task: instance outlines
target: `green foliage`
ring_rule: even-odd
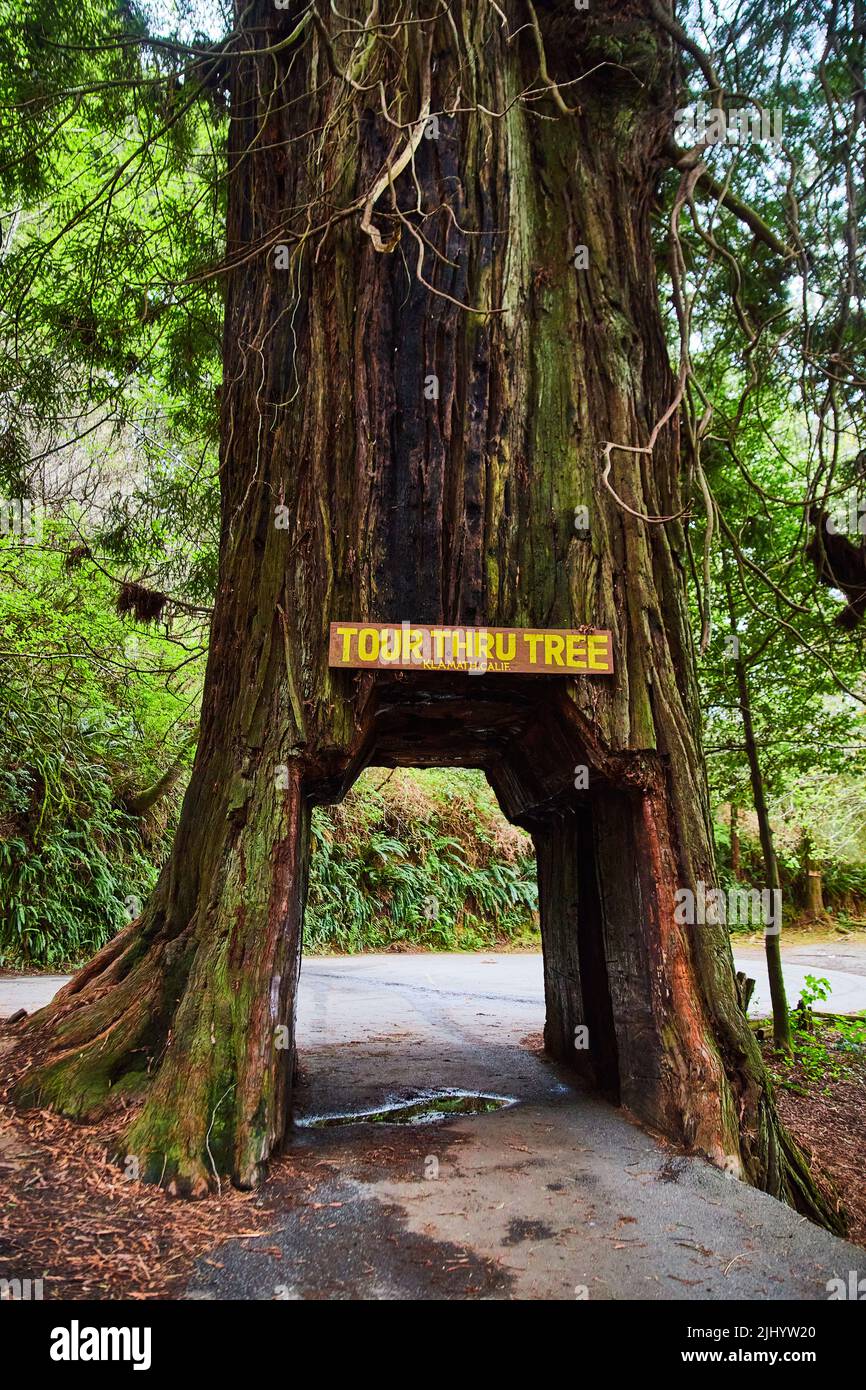
[[[835,863],[831,862],[824,867],[823,874],[824,897],[826,901],[837,901],[844,905],[866,904],[866,864]]]
[[[810,975],[806,975],[800,995],[800,1003],[804,1008],[809,1009],[813,1003],[826,1000],[832,992],[832,986],[826,978],[820,978]]]
[[[804,828],[810,834],[812,862],[820,865],[824,907],[843,921],[850,915],[859,920],[866,911],[866,864],[859,835],[847,837],[839,845],[835,833],[843,820],[847,801],[862,815],[863,792],[859,779],[827,778],[828,783],[835,787],[837,802],[835,809],[801,808],[792,827],[785,813],[785,803],[777,798],[771,808],[775,831],[775,843],[786,923],[794,919],[808,902],[802,835]],[[713,826],[717,855],[717,874],[719,885],[726,889],[739,885],[760,885],[764,878],[763,855],[755,828],[741,816],[739,827],[740,851],[740,873],[735,877],[731,867],[730,825],[728,820],[716,818]]]
[[[825,1094],[829,1092],[829,1083],[852,1074],[851,1061],[862,1058],[866,1050],[866,1017],[823,1016],[812,1014],[812,1004],[828,1000],[833,990],[827,979],[806,975],[798,1007],[790,1012],[793,1049],[789,1057],[778,1055],[774,1062],[778,1084],[803,1096],[816,1087]]]
[[[29,496],[47,505],[47,546],[0,547],[0,643],[5,744],[0,770],[0,958],[56,964],[89,952],[123,920],[125,898],[144,894],[164,853],[170,814],[143,835],[121,808],[133,774],[139,789],[166,768],[196,718],[208,607],[215,592],[220,518],[216,456],[224,282],[227,121],[225,95],[234,20],[226,0],[6,0],[0,20],[0,497]],[[729,107],[753,99],[784,110],[784,148],[720,143],[700,151],[719,185],[746,202],[793,254],[781,254],[700,186],[682,205],[678,234],[683,264],[676,294],[670,212],[682,174],[672,168],[661,177],[656,218],[661,307],[669,314],[672,357],[681,351],[676,305],[689,301],[690,376],[683,405],[684,495],[691,511],[678,561],[692,574],[695,629],[714,619],[700,670],[712,797],[748,811],[752,801],[734,669],[722,646],[736,634],[745,664],[761,768],[774,823],[785,901],[802,889],[801,834],[808,834],[829,903],[854,909],[866,898],[864,635],[837,627],[843,597],[817,581],[810,549],[816,514],[863,484],[863,217],[862,24],[851,0],[827,8],[750,0],[736,7],[686,7],[680,18],[713,61]],[[369,777],[342,808],[318,811],[307,932],[313,949],[483,944],[524,931],[536,899],[530,848],[505,841],[481,781],[404,779],[382,787]],[[635,75],[649,78],[658,53],[656,30],[630,20],[616,37],[596,26],[585,61],[620,58],[604,75],[605,112],[617,80],[620,131],[641,111]],[[162,631],[137,631],[114,613],[117,585],[130,579],[172,594]],[[688,48],[682,53],[683,103],[707,97],[707,77]],[[766,881],[756,840],[743,833],[743,878],[756,885]],[[92,556],[68,572],[62,557],[84,543]],[[730,883],[729,842],[720,830],[721,883]]]
[[[116,586],[89,561],[67,569],[68,547],[77,534],[60,523],[47,523],[41,545],[0,538],[0,650],[4,665],[0,704],[4,735],[0,785],[0,964],[56,966],[85,959],[135,914],[153,883],[167,842],[172,806],[160,806],[143,826],[124,811],[124,796],[154,781],[178,753],[194,722],[198,699],[200,655],[178,657],[177,635],[137,629],[115,613]]]
[[[18,967],[60,967],[82,963],[135,915],[156,877],[152,854],[145,853],[136,824],[115,804],[112,787],[101,769],[82,760],[70,768],[61,757],[44,754],[33,757],[30,767],[0,774],[0,964]],[[19,722],[16,733],[28,733],[33,750],[39,745],[34,732]],[[38,824],[33,824],[34,808],[39,805]]]
[[[714,801],[748,810],[755,803],[745,748],[743,704],[749,705],[763,787],[790,881],[797,871],[783,840],[788,813],[796,810],[795,835],[811,837],[819,864],[863,861],[864,849],[842,844],[843,801],[865,824],[863,791],[866,751],[863,678],[865,625],[846,622],[843,592],[816,577],[816,557],[825,543],[821,518],[863,491],[866,436],[863,396],[862,164],[864,139],[855,74],[863,57],[864,33],[848,0],[831,8],[746,0],[741,6],[686,6],[680,18],[718,76],[722,108],[779,113],[784,127],[780,142],[720,140],[699,150],[717,182],[718,194],[690,198],[678,225],[682,264],[669,310],[672,352],[687,344],[686,465],[694,506],[686,527],[686,561],[691,572],[695,630],[702,634],[700,669],[710,787]],[[709,99],[708,74],[693,52],[684,58],[684,108]],[[672,173],[659,234],[661,274],[673,276],[669,212],[680,178]],[[749,206],[761,223],[747,222],[723,198],[729,191]],[[737,641],[748,694],[743,702],[731,645]],[[769,869],[744,867],[744,877],[765,883]]]
[[[533,919],[538,900],[534,854],[528,837],[508,826],[496,809],[484,777],[469,772],[395,773],[389,777],[381,771],[364,775],[341,807],[318,809],[313,818],[314,849],[305,925],[305,946],[312,951],[343,951],[407,949],[479,950],[505,944],[537,944]]]

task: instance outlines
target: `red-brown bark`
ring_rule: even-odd
[[[758,1050],[736,1000],[729,944],[721,926],[677,927],[672,910],[677,888],[715,879],[691,641],[686,618],[682,526],[641,520],[682,510],[676,417],[645,447],[675,393],[657,302],[650,220],[677,94],[671,46],[644,6],[537,4],[548,83],[523,0],[490,6],[459,2],[420,23],[389,22],[365,35],[329,14],[290,39],[301,14],[258,1],[238,10],[245,54],[233,63],[221,477],[223,511],[220,576],[196,761],[173,854],[141,922],[28,1031],[45,1055],[18,1092],[84,1114],[119,1090],[144,1088],[146,1105],[129,1141],[149,1175],[200,1191],[221,1172],[247,1184],[282,1135],[289,1099],[292,1030],[311,803],[338,798],[369,762],[482,766],[509,817],[531,830],[538,848],[550,1049],[663,1133],[832,1222],[777,1119]],[[328,623],[344,619],[612,629],[616,677],[565,678],[332,672],[327,665]],[[606,444],[611,450],[616,500],[601,477]],[[418,134],[426,111],[438,112],[438,139]],[[340,10],[363,25],[369,5],[347,0]],[[575,1026],[589,1027],[587,1055],[574,1051]],[[564,116],[551,80],[581,109]],[[574,529],[578,506],[589,508],[589,531]]]

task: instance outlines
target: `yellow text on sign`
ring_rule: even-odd
[[[518,673],[609,674],[613,671],[611,633],[598,630],[579,631],[430,626],[407,623],[397,624],[331,623],[329,660],[332,666],[352,668],[495,671]]]

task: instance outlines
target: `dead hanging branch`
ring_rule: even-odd
[[[828,526],[828,514],[823,510],[812,508],[808,517],[815,529],[813,537],[806,548],[806,554],[813,562],[817,576],[822,583],[845,594],[848,603],[835,620],[838,626],[848,631],[854,630],[866,616],[866,538],[857,544],[844,535],[832,531]]]
[[[168,595],[163,592],[151,589],[138,583],[124,582],[121,586],[116,603],[116,611],[120,616],[131,612],[137,621],[144,625],[158,622],[168,601]]]
[[[92,553],[90,547],[85,544],[79,544],[69,550],[65,559],[64,566],[67,572],[71,572],[79,567],[84,561],[92,558]]]

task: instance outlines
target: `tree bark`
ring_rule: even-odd
[[[730,841],[731,871],[734,878],[739,880],[741,873],[741,844],[739,830],[739,809],[735,802],[730,802]]]
[[[822,876],[821,869],[814,863],[812,838],[804,826],[801,832],[801,854],[802,870],[805,884],[806,912],[811,919],[818,920],[827,916],[823,898]]]
[[[737,1002],[730,948],[723,926],[675,924],[676,890],[715,879],[692,646],[686,617],[683,527],[638,519],[681,511],[676,417],[643,450],[675,393],[657,302],[650,218],[678,94],[671,44],[643,6],[537,4],[545,74],[525,0],[491,6],[459,1],[427,21],[364,26],[370,3],[350,0],[315,21],[257,0],[237,8],[243,55],[233,62],[221,475],[221,565],[197,754],[173,855],[141,920],[110,945],[27,1030],[34,1061],[18,1096],[84,1115],[118,1092],[146,1094],[128,1143],[149,1176],[198,1192],[224,1173],[247,1184],[284,1132],[291,1083],[293,1022],[311,802],[339,799],[365,764],[469,764],[485,768],[507,815],[533,832],[538,848],[550,1047],[663,1133],[838,1227],[778,1119],[758,1049]],[[514,626],[600,626],[612,629],[618,670],[614,679],[342,671],[327,667],[329,622],[350,619]],[[616,500],[601,479],[605,444],[611,451]],[[587,1025],[590,1047],[577,1058],[574,1028]],[[588,507],[589,530],[575,529],[575,508]]]
[[[753,723],[751,695],[745,662],[737,647],[733,660],[737,685],[739,706],[753,797],[768,889],[775,894],[782,890],[765,790],[764,780]],[[790,1020],[781,961],[779,921],[774,931],[765,931],[764,940],[773,1015],[774,1043],[780,1051],[790,1052],[792,1047]],[[725,580],[732,634],[736,627],[736,618],[731,590],[726,571]]]
[[[187,749],[194,740],[190,738],[186,740],[180,752],[156,781],[139,792],[129,794],[125,799],[124,805],[129,814],[139,818],[144,817],[172,791],[180,779],[186,765],[185,758]]]
[[[822,877],[820,869],[810,868],[807,872],[807,911],[810,917],[817,919],[827,916],[823,898]]]

